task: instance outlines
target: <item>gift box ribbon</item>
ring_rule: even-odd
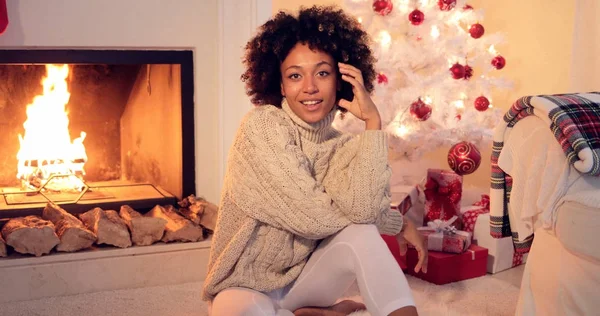
[[[442,218],[442,211],[448,212],[450,209],[457,213],[456,206],[460,201],[462,193],[462,185],[460,181],[453,181],[446,185],[442,185],[436,180],[430,177],[425,184],[424,192],[426,200],[430,201],[430,208],[427,212],[437,212]]]
[[[463,231],[457,230],[454,226],[450,226],[459,218],[457,216],[453,216],[453,217],[446,221],[441,220],[437,219],[433,221],[428,222],[426,227],[418,227],[417,230],[422,231],[429,231],[433,232],[427,240],[428,244],[428,249],[436,251],[442,251],[443,247],[444,236],[450,237],[454,235],[458,235],[466,237],[464,249],[466,249],[470,246],[471,242],[471,233]]]

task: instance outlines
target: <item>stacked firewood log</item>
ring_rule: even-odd
[[[148,246],[160,241],[165,242],[194,242],[203,240],[207,234],[215,229],[218,207],[202,198],[192,195],[179,202],[179,208],[168,205],[164,206],[158,205],[144,215],[127,205],[123,205],[118,212],[114,210],[106,210],[96,207],[76,217],[54,203],[48,203],[44,209],[41,216],[28,216],[9,219],[0,232],[0,257],[7,257],[7,245],[11,247],[18,253],[40,256],[48,254],[53,250],[61,252],[74,252],[91,248],[95,245],[108,245],[121,248],[136,246]]]

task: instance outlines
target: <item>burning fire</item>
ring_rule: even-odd
[[[20,149],[17,155],[18,163],[18,177],[25,188],[38,188],[45,184],[54,175],[65,175],[61,177],[55,177],[46,187],[52,190],[60,191],[69,190],[81,190],[83,182],[75,177],[81,178],[85,173],[83,167],[88,158],[83,143],[86,133],[81,131],[80,137],[72,141],[68,130],[69,122],[68,114],[65,108],[70,98],[67,82],[69,71],[69,65],[46,65],[46,77],[42,79],[43,93],[35,97],[26,110],[27,118],[23,125],[25,131],[23,136],[19,133]]]

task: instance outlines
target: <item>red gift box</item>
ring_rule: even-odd
[[[398,242],[395,236],[383,235],[381,235],[388,247],[393,256],[398,263],[400,267],[404,270],[407,268],[406,257],[406,255],[402,256],[400,254],[400,250]]]
[[[438,219],[446,221],[453,217],[460,215],[460,203],[462,196],[462,177],[451,170],[435,169],[428,169],[427,174],[427,180],[424,186],[425,204],[425,223]],[[460,219],[454,222],[453,226],[460,230],[462,226]]]
[[[415,249],[409,248],[407,254],[407,263],[408,269],[407,273],[429,282],[440,285],[465,280],[486,275],[488,249],[475,245],[471,245],[466,252],[459,254],[455,254],[431,251],[429,252],[427,273],[415,273],[414,268],[418,261],[418,255]]]
[[[410,220],[419,224],[419,226],[422,225],[422,213],[414,212],[410,214],[410,210],[414,211],[414,205],[413,201],[418,195],[418,188],[415,186],[397,186],[393,188],[392,193],[391,209],[394,211],[399,211],[405,216],[403,220]],[[406,256],[401,256],[400,254],[399,245],[395,236],[381,235],[383,239],[386,243],[392,254],[402,269],[406,269]],[[420,222],[415,218],[416,217],[420,217]]]

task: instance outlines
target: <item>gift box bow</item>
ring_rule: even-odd
[[[446,185],[442,185],[436,180],[432,178],[428,178],[424,188],[425,199],[432,202],[431,207],[434,209],[442,209],[443,205],[445,209],[454,209],[456,204],[460,202],[462,194],[462,185],[460,181],[452,181]]]
[[[432,231],[436,233],[442,233],[447,235],[451,235],[456,234],[459,232],[454,226],[450,226],[459,218],[457,216],[453,216],[453,217],[446,221],[438,219],[428,222],[426,227],[418,227],[417,230]]]
[[[458,230],[453,226],[451,226],[458,218],[457,216],[453,216],[453,217],[446,221],[438,219],[428,222],[426,227],[418,227],[417,230],[422,231],[426,231],[431,232],[428,239],[429,246],[431,246],[430,249],[437,249],[441,250],[443,247],[443,240],[445,236],[450,238],[456,235],[463,236],[465,240],[464,251],[470,246],[471,242],[471,233],[469,232]]]

